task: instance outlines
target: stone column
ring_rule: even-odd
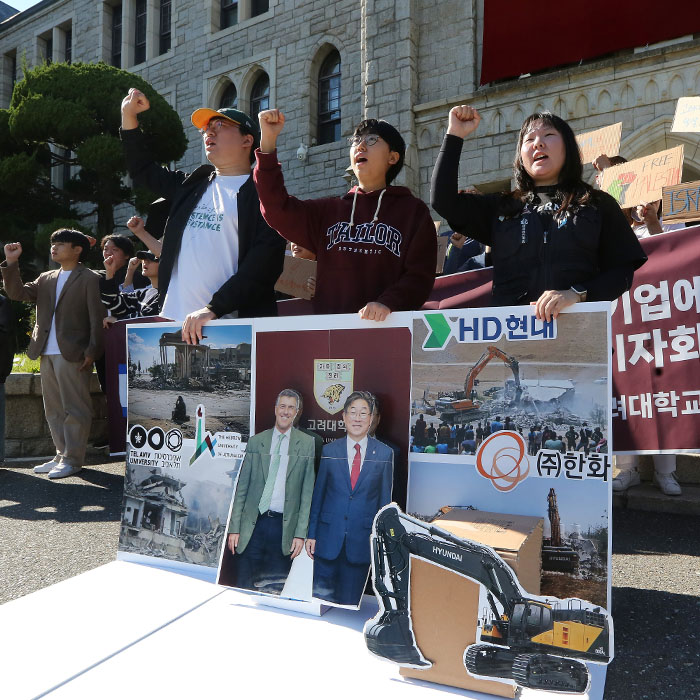
[[[417,99],[417,84],[418,28],[414,21],[416,0],[361,0],[361,29],[363,74],[362,85],[362,118],[382,118],[393,124],[403,136],[407,146],[404,167],[396,182],[407,186],[415,192],[419,182],[414,111],[413,107]]]

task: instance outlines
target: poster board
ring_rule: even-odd
[[[316,269],[317,265],[316,261],[285,255],[283,270],[275,285],[275,290],[293,297],[309,300],[314,296],[307,288],[307,280],[312,277],[316,278]]]
[[[448,310],[415,314],[412,359],[412,451],[409,457],[408,515],[438,525],[444,507],[468,507],[512,516],[531,516],[545,521],[539,593],[546,598],[587,600],[590,608],[610,609],[611,575],[609,514],[611,510],[610,424],[609,419],[611,369],[608,358],[610,330],[608,304],[587,304],[573,307],[550,324],[540,323],[526,307]],[[408,672],[412,677],[430,679],[426,673],[415,667]],[[544,429],[555,431],[549,442],[543,444]],[[459,684],[470,688],[466,668]]]
[[[663,220],[667,223],[681,223],[693,221],[700,221],[700,180],[688,183],[683,183],[670,187],[663,187]]]
[[[662,188],[675,185],[681,182],[683,165],[683,145],[676,147],[605,169],[600,176],[600,188],[613,196],[623,209],[662,199]]]
[[[257,574],[264,569],[269,570],[271,557],[257,559],[253,580],[247,573],[247,555],[223,547],[216,583],[263,594],[272,605],[274,600],[293,599],[357,610],[369,573],[369,531],[372,524],[366,520],[367,511],[373,514],[393,496],[404,503],[407,477],[408,421],[410,395],[410,313],[394,313],[385,324],[361,320],[355,314],[327,316],[255,319],[254,345],[257,371],[253,387],[255,413],[250,466],[244,462],[227,523],[227,532],[244,525],[252,490],[247,484],[261,481],[259,470],[265,471],[270,463],[270,433],[276,425],[277,401],[282,390],[290,389],[299,394],[303,403],[296,427],[307,434],[302,437],[291,435],[286,485],[290,486],[308,464],[297,449],[292,457],[291,445],[299,438],[315,446],[315,480],[310,503],[298,490],[285,492],[301,509],[305,503],[305,515],[297,523],[297,531],[303,531],[316,542],[314,552],[303,549],[280,575],[278,568],[274,576]],[[351,488],[343,405],[355,391],[370,391],[378,401],[380,420],[367,442],[357,483]],[[348,552],[354,567],[335,567],[331,586],[328,561],[335,565]],[[258,538],[260,518],[256,518],[250,542]],[[352,535],[338,538],[337,534],[346,526],[345,515]],[[265,454],[257,454],[263,441]],[[371,427],[368,414],[365,429]]]
[[[619,155],[622,125],[622,121],[602,128],[576,135],[576,140],[579,146],[583,164],[591,163],[600,155],[604,154],[610,157]]]
[[[196,347],[182,342],[180,323],[127,325],[128,424],[124,497],[122,509],[118,558],[168,567],[213,581],[224,539],[225,523],[236,479],[251,429],[251,378],[254,372],[252,323],[240,321],[215,321],[205,326],[203,341]]]
[[[700,132],[700,96],[694,96],[690,97],[682,97],[678,99],[671,132],[676,132],[687,133],[692,132],[696,133]]]

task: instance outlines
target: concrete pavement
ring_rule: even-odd
[[[697,660],[700,655],[700,557],[700,517],[696,514],[674,514],[633,510],[628,501],[627,508],[615,506],[613,513],[613,611],[615,626],[616,658],[609,668],[605,699],[610,700],[697,700],[700,696],[700,677]],[[16,598],[116,559],[124,470],[124,462],[95,459],[79,475],[55,482],[31,472],[35,462],[12,463],[0,469],[0,604]]]

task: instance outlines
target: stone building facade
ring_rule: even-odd
[[[692,35],[583,63],[479,87],[484,0],[271,0],[170,0],[46,0],[0,24],[0,107],[8,107],[13,80],[21,77],[22,63],[32,66],[45,59],[114,62],[148,80],[181,115],[191,144],[178,167],[189,170],[205,159],[199,136],[188,120],[192,111],[202,105],[219,106],[224,99],[247,111],[268,103],[283,110],[288,120],[278,148],[290,193],[303,197],[342,193],[346,189],[347,137],[360,119],[375,115],[398,125],[408,144],[405,169],[398,180],[428,202],[431,172],[445,130],[448,110],[455,104],[468,103],[478,107],[484,117],[477,136],[466,141],[459,184],[480,186],[485,192],[508,186],[518,129],[525,115],[545,107],[569,120],[578,133],[622,120],[622,153],[630,159],[682,143],[685,147],[685,179],[700,179],[700,142],[698,135],[669,133],[677,97],[700,94],[700,35]],[[333,52],[340,58],[330,92],[339,91],[339,102],[329,105],[340,112],[339,140],[319,144],[319,100],[328,102],[328,81],[318,88]],[[163,32],[162,17],[169,17],[168,32]]]

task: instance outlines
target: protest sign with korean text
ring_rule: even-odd
[[[693,227],[643,239],[642,245],[649,258],[648,262],[636,272],[632,288],[616,301],[612,318],[613,348],[613,421],[616,451],[646,453],[692,451],[700,448],[700,433],[697,429],[700,411],[700,227]]]

